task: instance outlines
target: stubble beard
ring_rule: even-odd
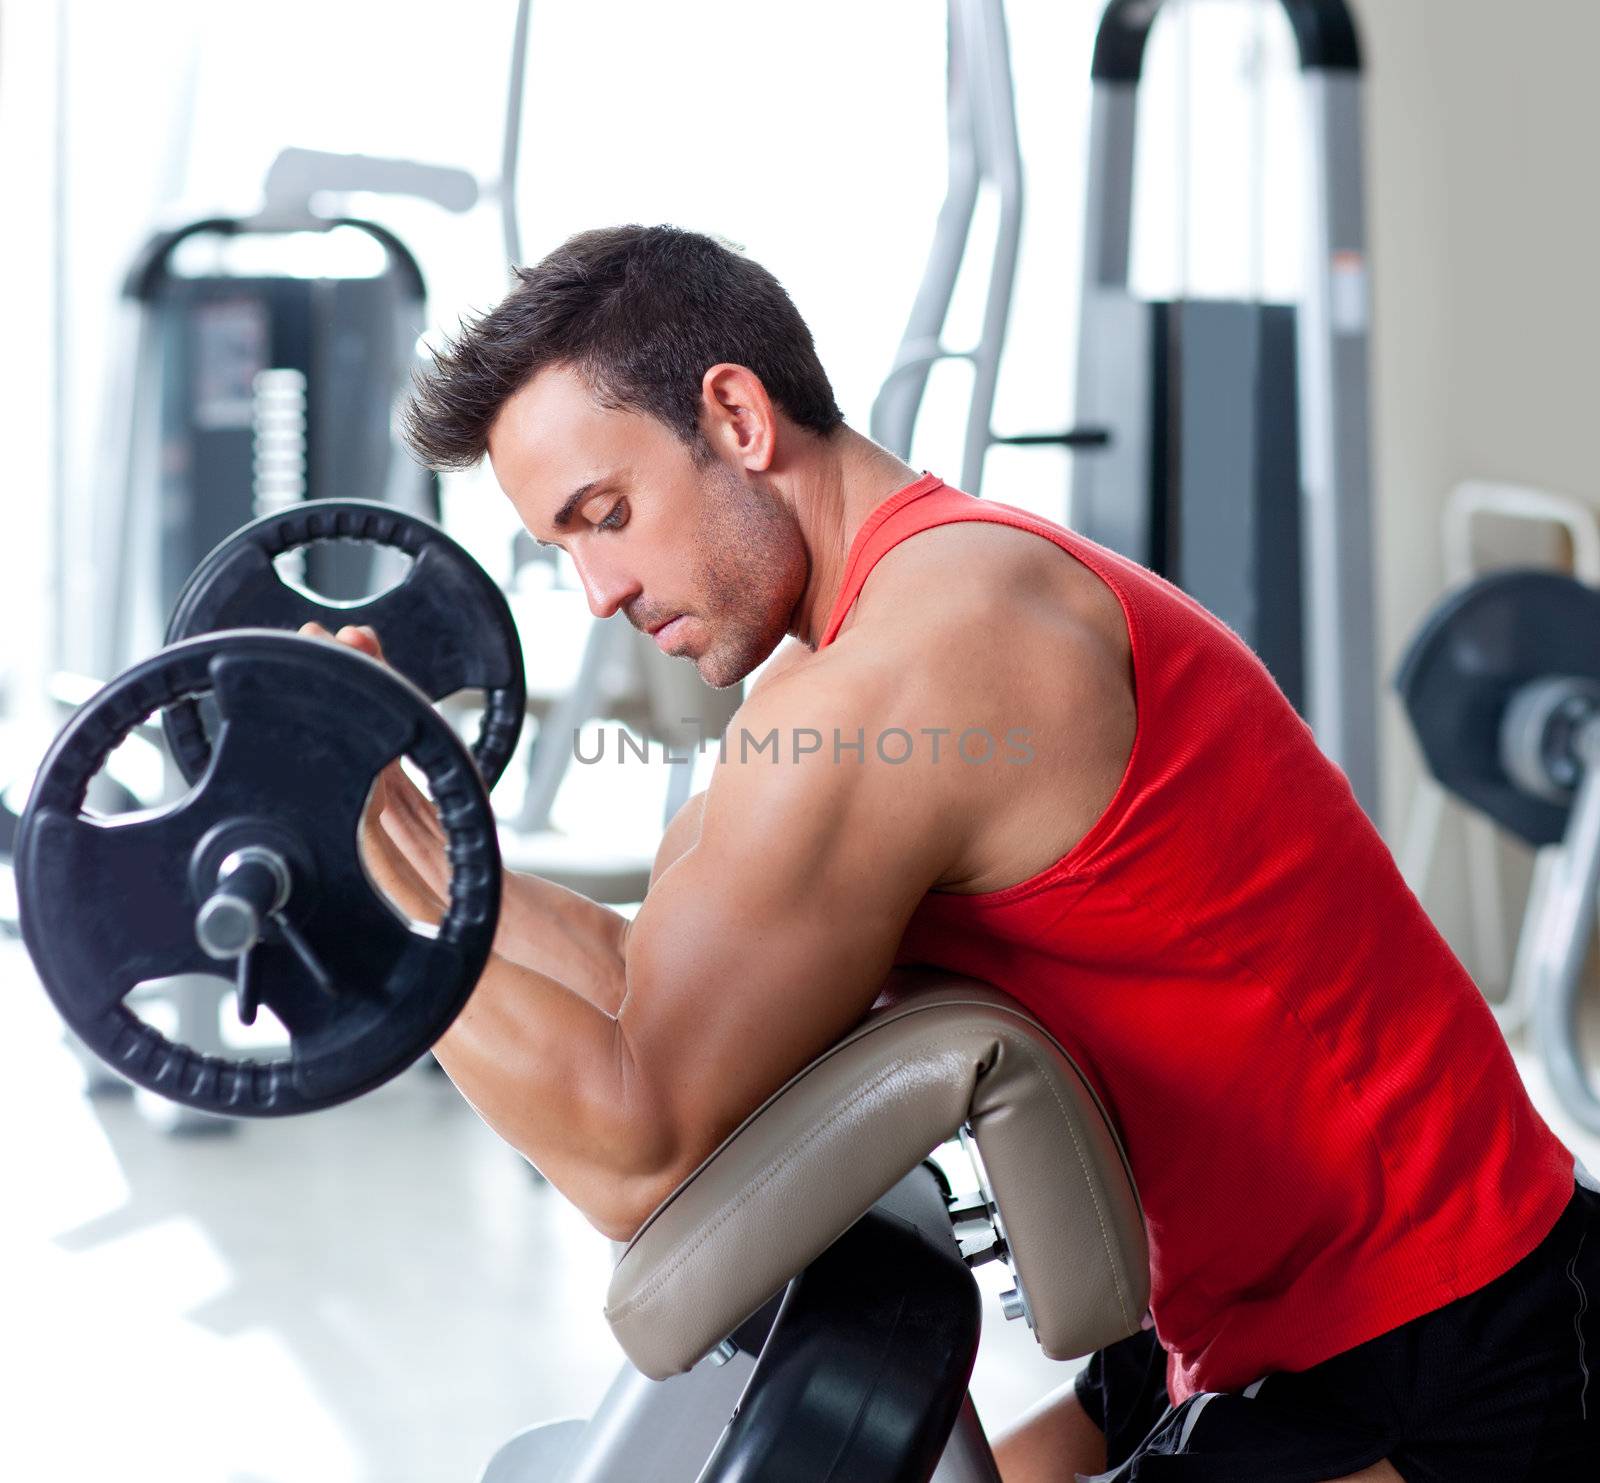
[[[701,586],[713,639],[707,649],[694,660],[702,679],[713,688],[725,688],[741,681],[777,647],[788,631],[789,621],[804,591],[809,568],[802,531],[792,512],[779,499],[719,465],[709,472],[705,516],[697,541]]]

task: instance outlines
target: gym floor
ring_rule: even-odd
[[[621,1360],[600,1313],[611,1248],[482,1125],[443,1077],[419,1069],[360,1101],[309,1118],[245,1125],[228,1134],[174,1137],[160,1127],[159,1108],[127,1095],[85,1098],[81,1074],[19,943],[0,941],[0,977],[12,1015],[0,1090],[7,1216],[0,1230],[4,1295],[0,1476],[52,1479],[184,1480],[193,1483],[468,1483],[499,1443],[533,1421],[590,1412]],[[985,1337],[972,1389],[986,1422],[996,1427],[1077,1369],[1043,1359],[1022,1324],[1003,1322],[996,1297],[1006,1274],[983,1268]],[[1516,1050],[1536,1103],[1589,1166],[1600,1171],[1600,1139],[1580,1134],[1554,1107],[1538,1065]]]
[[[363,1099],[313,1117],[244,1125],[227,1134],[173,1136],[162,1128],[160,1104],[128,1095],[84,1097],[82,1072],[18,942],[0,942],[0,978],[11,1013],[3,1086],[5,1219],[0,1234],[4,1289],[0,1477],[241,1483],[469,1483],[498,1444],[534,1421],[591,1412],[622,1359],[600,1315],[612,1248],[479,1121],[444,1077],[419,1068]],[[996,1298],[1006,1274],[983,1268],[986,1336],[974,1389],[983,1414],[999,1422],[1074,1370],[1043,1359],[1022,1324],[1004,1322]]]

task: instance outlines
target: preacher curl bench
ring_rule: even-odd
[[[592,1419],[530,1427],[493,1456],[480,1483],[847,1483],[994,1483],[1000,1475],[966,1389],[979,1339],[979,1295],[954,1229],[970,1220],[988,1221],[994,1233],[984,1250],[1010,1263],[1017,1285],[1005,1298],[1008,1315],[1024,1315],[1047,1356],[1074,1359],[1137,1331],[1149,1300],[1144,1222],[1124,1153],[1096,1093],[1048,1032],[1014,1002],[986,986],[945,973],[898,972],[868,1019],[755,1111],[652,1215],[619,1257],[608,1292],[605,1315],[628,1360]],[[960,1132],[975,1146],[984,1203],[955,1209],[926,1156]]]

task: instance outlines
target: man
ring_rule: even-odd
[[[1096,1356],[1080,1379],[1000,1443],[1006,1483],[1067,1478],[1158,1456],[1172,1477],[1454,1479],[1578,1476],[1597,1450],[1584,1346],[1600,1347],[1584,1283],[1600,1274],[1600,1196],[1574,1186],[1574,1160],[1530,1106],[1491,1014],[1400,881],[1377,835],[1258,662],[1224,627],[1155,576],[1047,522],[945,489],[845,426],[804,324],[773,277],[712,240],[666,227],[585,232],[527,271],[499,307],[466,328],[421,384],[408,419],[413,446],[434,467],[467,467],[484,455],[528,530],[569,554],[598,618],[618,612],[719,687],[746,677],[789,637],[737,715],[710,787],[672,822],[635,921],[532,877],[508,876],[495,956],[437,1055],[472,1104],[610,1237],[624,1238],[759,1102],[858,1022],[896,961],[937,963],[995,982],[1044,1020],[1095,1083],[1124,1138],[1149,1225],[1153,1296],[1147,1330]],[[407,911],[435,913],[447,876],[428,803],[392,768],[369,844],[374,872]],[[378,653],[374,635],[346,630],[344,640]]]

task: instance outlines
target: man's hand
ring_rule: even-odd
[[[361,825],[362,856],[373,877],[401,910],[412,919],[438,924],[449,894],[449,868],[445,835],[431,800],[410,780],[397,759],[380,773],[368,801]],[[371,627],[346,626],[333,635],[320,624],[308,623],[299,630],[302,636],[341,643],[381,663],[386,663],[379,637]]]
[[[502,873],[502,900],[493,958],[552,978],[611,1015],[622,996],[621,943],[627,922],[617,913],[553,883],[507,870]],[[374,787],[362,827],[362,857],[375,881],[410,920],[436,923],[442,918],[451,883],[445,834],[432,802],[396,761],[384,770]],[[344,644],[380,662],[386,662],[378,635],[371,628],[348,626],[333,634],[314,622],[300,629],[303,636]]]

